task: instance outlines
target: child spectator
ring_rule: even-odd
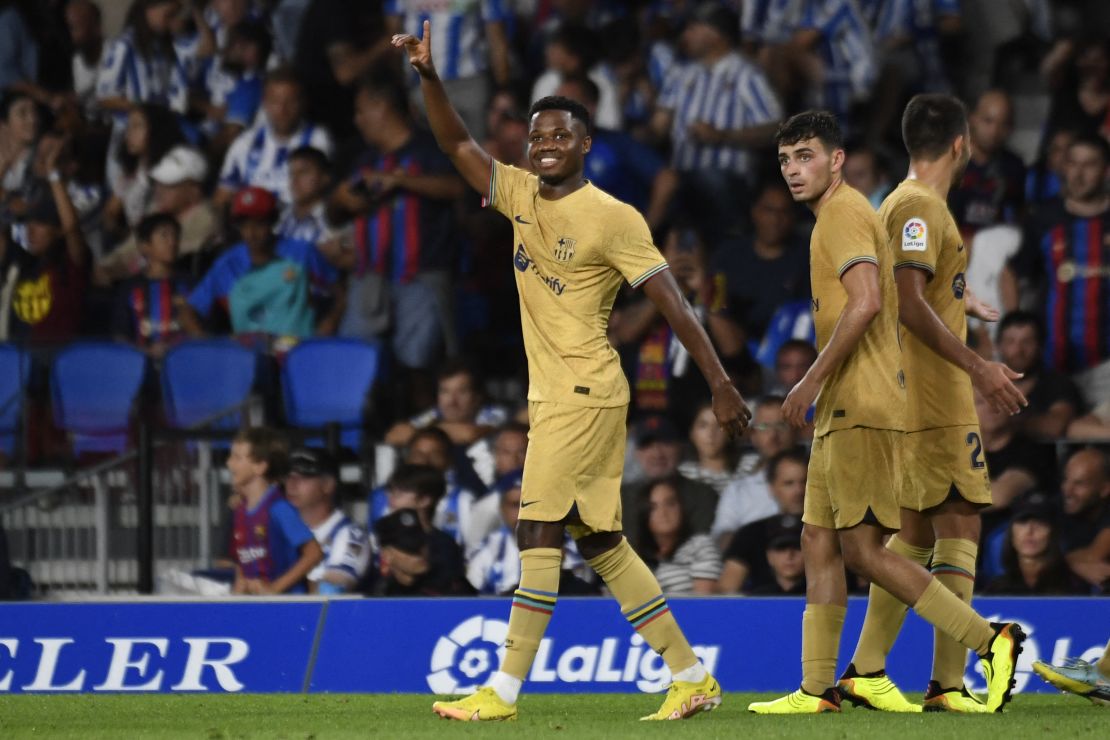
[[[144,263],[141,275],[129,279],[117,286],[113,327],[113,334],[118,338],[131,342],[154,358],[161,358],[168,348],[185,336],[179,318],[181,309],[189,293],[190,285],[186,278],[176,275],[174,267],[179,251],[181,228],[173,216],[166,214],[153,214],[144,218],[135,229],[138,251]]]
[[[336,281],[336,272],[323,259],[312,244],[277,237],[273,232],[277,217],[277,201],[270,192],[250,186],[237,194],[232,205],[231,214],[243,238],[242,242],[224,252],[202,279],[183,308],[182,320],[187,332],[194,336],[204,335],[201,319],[211,317],[217,304],[228,313],[233,333],[258,332],[281,336],[305,337],[314,334],[333,334],[338,318],[335,309],[342,308],[338,301],[327,314],[316,317],[310,302],[310,282],[321,291],[329,289]]]
[[[97,96],[102,109],[116,114],[117,131],[122,128],[126,112],[136,103],[156,103],[182,114],[186,111],[188,84],[185,68],[175,50],[172,35],[174,21],[181,8],[180,0],[133,0],[128,11],[123,32],[110,43],[104,54],[97,80]]]
[[[792,515],[783,515],[778,518],[778,526],[770,530],[767,538],[765,554],[772,580],[749,590],[749,594],[755,596],[804,596],[806,591],[805,571],[801,548],[802,521],[799,517]]]
[[[88,281],[89,253],[64,179],[57,167],[62,147],[57,146],[47,161],[49,193],[30,205],[25,217],[26,229],[26,247],[15,244],[6,230],[0,229],[0,340],[13,340],[37,343],[68,341],[77,335],[82,323],[84,302]]]
[[[329,231],[326,215],[326,202],[325,197],[331,182],[330,174],[331,166],[328,156],[321,150],[308,146],[295,149],[289,157],[289,188],[291,199],[276,227],[276,233],[281,237],[309,242],[315,244],[324,239]]]
[[[244,130],[252,127],[262,99],[266,66],[272,49],[272,40],[266,26],[256,21],[242,21],[231,28],[219,59],[209,67],[204,77],[204,87],[207,98],[200,105],[205,117],[203,129],[217,141],[216,150],[222,152]]]
[[[323,550],[324,560],[308,574],[309,592],[324,594],[337,594],[352,590],[364,577],[369,565],[370,549],[365,530],[352,522],[336,505],[335,499],[338,482],[338,465],[325,450],[314,448],[299,448],[290,454],[290,471],[284,482],[289,502],[296,508],[302,520],[310,529]]]
[[[233,557],[235,564],[235,578],[231,593],[263,595],[286,593],[304,593],[306,577],[323,559],[323,552],[311,532],[284,496],[279,482],[284,475],[288,464],[288,454],[284,442],[275,430],[264,428],[253,428],[241,432],[234,440],[227,463],[233,490],[241,499],[233,511]]]
[[[107,174],[111,195],[104,211],[104,220],[106,229],[120,231],[133,226],[150,211],[152,192],[149,173],[172,149],[186,143],[176,118],[168,109],[156,104],[144,104],[131,107],[126,115],[126,129],[116,144],[108,163]]]

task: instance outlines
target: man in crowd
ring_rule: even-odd
[[[1060,529],[1061,543],[1069,567],[1095,589],[1104,590],[1110,585],[1110,459],[1105,452],[1087,447],[1074,453],[1065,465],[1062,486],[1062,519]]]
[[[1043,365],[1043,328],[1038,317],[1031,312],[1015,311],[1003,317],[997,329],[999,360],[1023,376],[1014,383],[1030,403],[1017,418],[1022,431],[1030,437],[1050,440],[1062,437],[1082,406],[1082,399],[1074,383],[1064,374]]]

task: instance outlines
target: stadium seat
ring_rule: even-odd
[[[24,390],[27,384],[30,370],[30,357],[24,352],[11,344],[0,344],[0,452],[9,458],[14,454],[16,435],[21,426],[24,400]]]
[[[361,429],[366,398],[377,376],[380,364],[380,351],[377,345],[353,339],[319,338],[302,341],[287,354],[282,372],[283,395],[287,422],[292,426],[307,429],[319,429],[331,424],[338,424],[341,429],[341,444],[349,449],[358,450],[361,444]]]
[[[74,454],[78,456],[87,453],[121,453],[127,449],[131,407],[142,385],[146,363],[146,356],[129,346],[115,343],[80,342],[68,346],[55,357],[51,371],[51,390],[55,423],[71,435]]]
[[[236,429],[241,425],[242,407],[251,392],[256,376],[257,357],[254,352],[230,340],[197,340],[181,343],[168,351],[163,362],[161,380],[166,419],[170,427],[187,428],[206,422],[212,429]],[[216,447],[227,447],[225,443],[216,443]]]
[[[776,356],[779,349],[786,341],[793,339],[803,339],[815,344],[816,338],[811,310],[811,302],[808,298],[784,303],[777,308],[770,321],[761,343],[752,350],[758,363],[769,369],[774,369]]]

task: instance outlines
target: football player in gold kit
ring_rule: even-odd
[[[980,528],[979,509],[991,504],[991,490],[974,403],[973,386],[998,409],[1014,413],[1027,402],[1012,381],[1020,376],[1002,364],[985,360],[966,345],[967,313],[995,321],[998,312],[976,300],[966,288],[967,251],[946,202],[949,189],[961,177],[970,155],[967,115],[962,102],[948,95],[924,94],[911,99],[902,118],[903,139],[910,157],[909,175],[884,201],[878,213],[893,254],[902,334],[902,360],[906,375],[907,415],[902,487],[900,492],[901,530],[886,547],[930,569],[936,578],[965,602],[971,602]],[[905,618],[906,606],[877,586],[871,586],[867,616],[853,660],[838,684],[843,694],[856,704],[889,711],[915,711],[885,674],[885,660]],[[965,647],[938,632],[935,637],[933,672],[924,701],[925,711],[985,712],[988,708],[965,688],[963,678],[967,655]]]
[[[906,394],[898,332],[898,305],[891,251],[883,225],[864,196],[843,182],[841,172],[845,156],[838,121],[828,112],[807,112],[788,119],[776,134],[780,168],[795,200],[806,203],[817,216],[810,247],[813,306],[819,356],[802,380],[790,391],[783,406],[786,419],[797,426],[804,424],[806,411],[816,401],[815,432],[804,505],[803,553],[806,567],[807,601],[802,633],[802,687],[775,701],[752,703],[748,710],[762,714],[791,714],[839,711],[840,695],[835,686],[838,646],[848,600],[844,566],[884,588],[940,630],[980,656],[989,681],[988,707],[999,711],[1009,699],[1023,634],[1016,623],[990,624],[921,566],[883,547],[884,534],[898,530],[902,448],[906,419]]]
[[[496,162],[471,137],[449,101],[430,57],[430,24],[425,21],[421,40],[409,35],[394,36],[393,44],[406,50],[410,64],[419,74],[429,120],[438,144],[470,185],[485,195],[486,203],[512,221],[514,233],[513,265],[520,298],[523,334],[529,369],[530,442],[524,468],[517,539],[521,552],[521,582],[514,595],[503,661],[487,685],[468,698],[434,703],[433,710],[442,717],[461,720],[503,720],[517,717],[516,698],[529,671],[557,599],[564,533],[569,530],[583,556],[605,581],[632,627],[662,656],[674,679],[661,708],[644,719],[682,719],[720,705],[720,687],[692,652],[651,572],[621,534],[620,485],[625,448],[628,385],[606,333],[613,301],[623,280],[644,290],[670,324],[710,383],[716,419],[734,436],[747,424],[751,413],[726,374],[708,338],[653,243],[644,218],[632,208],[594,187],[584,178],[583,165],[591,144],[588,112],[577,102],[555,96],[535,102],[529,116],[528,159],[535,173]]]

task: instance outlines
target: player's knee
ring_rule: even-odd
[[[538,548],[550,548],[561,549],[563,542],[563,525],[547,522],[519,520],[516,529],[518,547],[521,551]]]
[[[623,535],[619,532],[592,533],[575,540],[579,552],[585,560],[591,561],[620,545]]]

